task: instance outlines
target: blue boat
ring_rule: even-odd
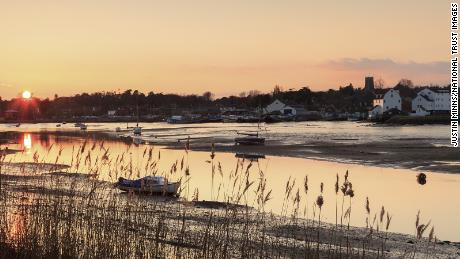
[[[148,194],[155,195],[153,194],[170,195],[177,195],[180,186],[180,182],[168,182],[166,178],[159,176],[147,176],[136,180],[132,180],[126,179],[122,177],[119,178],[117,183],[113,186],[125,192],[132,192],[144,194]]]

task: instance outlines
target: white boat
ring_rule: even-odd
[[[81,124],[80,126],[80,130],[87,130],[87,126],[85,124]]]
[[[126,179],[122,177],[119,178],[117,183],[113,186],[125,192],[132,192],[144,194],[152,194],[177,195],[180,186],[180,182],[168,182],[167,179],[161,176],[147,176],[136,180],[132,180]]]

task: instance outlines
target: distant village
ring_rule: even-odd
[[[404,78],[393,88],[383,88],[382,82],[375,83],[372,75],[364,78],[364,87],[357,88],[350,84],[337,90],[319,91],[314,92],[307,88],[283,90],[280,86],[275,86],[272,93],[261,93],[255,90],[235,96],[224,97],[215,99],[212,92],[206,92],[201,95],[176,95],[150,92],[146,94],[130,90],[120,93],[112,92],[84,93],[69,97],[60,97],[56,95],[53,99],[41,99],[34,97],[26,100],[22,98],[14,98],[10,100],[0,100],[0,122],[90,122],[94,121],[111,122],[148,121],[146,122],[164,121],[171,123],[239,122],[259,122],[272,123],[288,121],[309,121],[318,120],[339,121],[343,120],[356,121],[368,120],[377,122],[412,123],[447,123],[450,110],[450,86],[414,86],[410,80]]]

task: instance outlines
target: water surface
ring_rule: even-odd
[[[313,218],[313,204],[320,192],[320,182],[324,183],[324,195],[325,203],[322,210],[322,220],[332,223],[336,221],[336,200],[338,201],[339,217],[341,213],[342,195],[336,195],[334,189],[337,174],[339,174],[341,185],[346,169],[350,172],[349,177],[356,195],[352,200],[351,226],[366,226],[365,199],[369,197],[372,217],[379,213],[382,205],[393,216],[390,231],[412,234],[415,232],[415,218],[417,211],[421,211],[423,224],[430,220],[434,224],[436,233],[439,238],[460,242],[460,225],[457,221],[460,214],[460,207],[457,200],[460,195],[460,174],[427,173],[427,182],[424,186],[416,182],[417,170],[399,169],[297,158],[267,156],[266,158],[252,161],[239,159],[233,153],[216,153],[214,159],[211,159],[211,147],[209,152],[203,152],[167,149],[161,146],[128,144],[120,142],[105,140],[103,144],[97,139],[84,139],[77,137],[67,137],[36,133],[24,133],[17,136],[17,144],[8,144],[9,148],[17,148],[25,151],[9,157],[15,161],[33,161],[34,154],[39,154],[41,160],[54,163],[58,152],[62,149],[59,163],[70,164],[72,155],[87,141],[85,154],[90,149],[93,163],[107,153],[113,162],[103,165],[99,162],[98,173],[101,180],[114,182],[120,176],[134,178],[154,173],[167,176],[170,180],[187,179],[185,169],[188,165],[190,178],[181,196],[190,200],[195,190],[198,190],[200,200],[224,200],[224,196],[231,196],[235,177],[235,171],[239,162],[240,173],[236,186],[245,185],[244,172],[251,162],[248,181],[254,183],[240,202],[248,201],[249,205],[257,206],[254,195],[262,171],[267,181],[267,193],[270,189],[272,199],[266,204],[266,210],[280,213],[284,210],[291,214],[293,206],[293,199],[298,188],[301,198],[299,214],[303,214],[306,204],[308,217]],[[155,168],[144,169],[150,148],[152,148],[152,155],[157,164]],[[287,180],[295,183],[291,196],[287,202],[284,198]],[[94,166],[81,164],[78,171],[85,174],[94,170]],[[304,191],[304,178],[308,174],[308,195]],[[131,169],[115,170],[120,164],[131,165]],[[115,158],[123,155],[123,163],[115,164]],[[348,196],[345,200],[345,209],[349,206]],[[212,165],[215,165],[214,178],[212,172]],[[219,162],[222,169],[222,176],[219,171]],[[171,169],[175,162],[177,170]],[[180,164],[183,159],[182,171]]]

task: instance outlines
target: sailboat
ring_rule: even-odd
[[[234,139],[235,143],[235,144],[242,145],[264,145],[265,143],[265,138],[259,136],[260,124],[260,116],[259,114],[258,129],[258,130],[254,132],[237,132],[237,134],[242,135],[244,135],[244,137],[237,137]]]
[[[136,135],[141,135],[142,133],[142,129],[143,128],[139,127],[139,110],[138,105],[136,105],[137,113],[137,120],[136,127],[133,128],[133,134]]]

